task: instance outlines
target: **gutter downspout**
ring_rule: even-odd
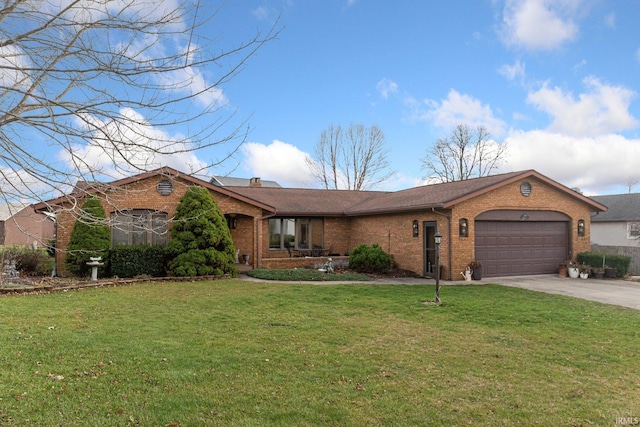
[[[451,278],[452,270],[451,272],[452,258],[452,237],[451,232],[452,234],[451,223],[451,217],[443,213],[437,211],[432,207],[431,209],[433,213],[437,214],[446,218],[447,220],[448,236],[449,240],[448,249],[448,266],[447,270],[449,274],[448,280],[452,280]],[[439,274],[439,272],[436,273]]]

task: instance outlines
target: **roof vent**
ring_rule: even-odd
[[[173,186],[172,182],[167,179],[162,179],[164,180],[159,181],[156,188],[158,193],[163,196],[167,196],[171,194],[173,191]]]
[[[527,197],[531,194],[532,190],[531,184],[529,182],[525,181],[524,183],[523,181],[520,187],[520,191],[523,196]]]

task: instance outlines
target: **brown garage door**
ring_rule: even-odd
[[[549,274],[556,272],[558,265],[567,259],[568,249],[568,222],[514,221],[475,221],[475,245],[476,259],[482,262],[482,275],[488,277],[516,275]]]

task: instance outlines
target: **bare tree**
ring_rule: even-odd
[[[278,36],[277,23],[264,33],[258,31],[235,45],[230,42],[208,38],[206,26],[221,10],[205,10],[207,3],[130,0],[113,1],[97,0],[5,0],[0,7],[0,197],[0,203],[17,199],[40,201],[71,191],[76,182],[107,181],[162,166],[181,156],[182,164],[190,168],[187,172],[196,174],[224,161],[237,150],[248,132],[246,120],[237,120],[222,89],[243,67],[248,60],[261,46]],[[207,162],[198,159],[194,153],[217,146],[215,158]]]
[[[426,180],[434,182],[447,182],[463,180],[490,175],[504,159],[507,147],[506,143],[493,140],[486,128],[482,126],[472,129],[466,124],[458,124],[448,138],[438,139],[435,144],[427,150],[427,154],[422,160],[422,169],[427,171]]]
[[[315,146],[314,153],[315,158],[308,156],[306,162],[313,174],[322,184],[327,189],[367,190],[390,177],[394,172],[389,170],[389,164],[386,158],[388,151],[384,134],[380,128],[375,125],[368,128],[361,124],[352,124],[345,130],[340,126],[331,125],[323,130]]]

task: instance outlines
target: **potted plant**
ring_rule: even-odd
[[[472,279],[475,280],[481,280],[482,276],[482,265],[480,261],[474,260],[468,264],[468,266],[472,272]]]
[[[567,270],[570,278],[578,278],[580,273],[578,264],[575,261],[571,260],[567,262]]]
[[[604,277],[604,268],[596,267],[598,268],[593,268],[591,272],[594,279],[603,279]]]
[[[563,264],[559,264],[558,269],[558,276],[561,278],[566,278],[567,276],[567,267],[566,263],[561,263]]]
[[[617,278],[617,268],[606,265],[605,264],[604,271],[604,277],[606,278],[610,278],[614,279]]]
[[[583,264],[582,263],[579,267],[579,277],[582,279],[587,279],[589,276],[589,272],[591,271],[591,267],[587,265]]]

